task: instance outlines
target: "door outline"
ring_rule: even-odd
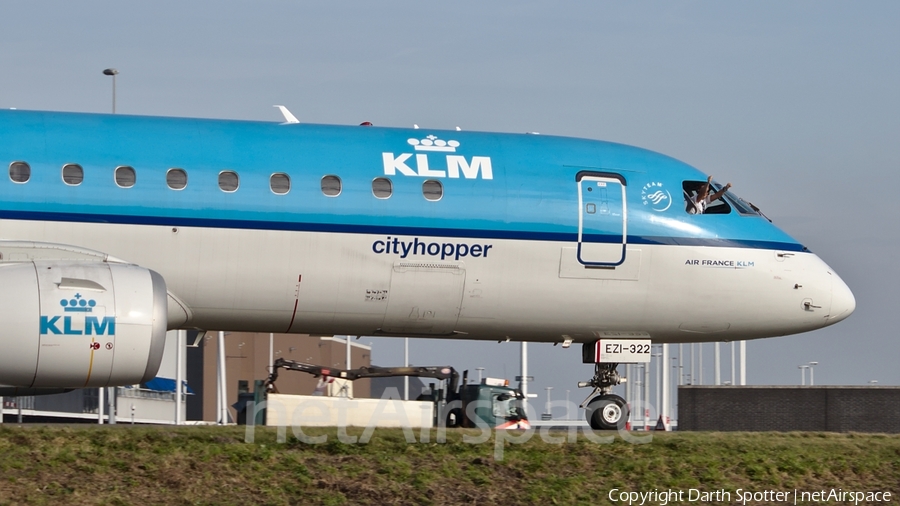
[[[579,263],[586,266],[615,267],[624,263],[626,255],[627,235],[626,179],[620,174],[595,171],[581,171],[576,174],[575,179],[578,186],[578,223],[577,256]],[[618,259],[610,259],[610,261],[598,261],[588,258],[587,260],[583,258],[582,253],[585,207],[583,194],[585,181],[603,183],[613,183],[621,186],[621,222],[622,228],[621,253]],[[609,223],[615,223],[612,219]]]
[[[466,271],[463,263],[426,262],[399,261],[394,263],[392,273],[387,305],[380,332],[390,334],[435,335],[453,336],[461,312],[465,285]]]

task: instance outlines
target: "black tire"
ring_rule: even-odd
[[[587,421],[593,430],[621,430],[625,428],[629,415],[629,410],[626,402],[621,396],[609,394],[599,396],[590,401],[585,411]]]

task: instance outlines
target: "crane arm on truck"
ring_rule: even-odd
[[[387,367],[367,366],[349,370],[326,367],[280,358],[273,363],[273,368],[266,382],[266,391],[277,392],[275,385],[279,369],[304,372],[317,377],[330,377],[344,379],[351,381],[367,378],[405,376],[435,378],[441,380],[449,380],[448,390],[455,393],[458,387],[459,375],[455,369],[449,366],[405,367]]]

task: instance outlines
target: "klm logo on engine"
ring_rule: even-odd
[[[453,154],[461,144],[455,140],[444,141],[433,135],[429,135],[424,139],[408,139],[408,143],[417,153],[401,153],[397,155],[391,152],[382,152],[383,160],[384,174],[388,176],[399,174],[407,176],[442,178],[458,178],[475,179],[480,178],[486,180],[492,179],[492,167],[490,157],[482,156],[474,156],[468,159],[464,156]],[[439,158],[438,154],[444,154],[443,159]],[[434,161],[434,165],[429,164]]]
[[[62,299],[60,303],[64,313],[75,313],[71,314],[52,316],[40,315],[40,335],[52,334],[57,335],[85,335],[90,336],[115,335],[116,318],[109,316],[100,317],[86,314],[92,312],[97,303],[94,299],[87,300],[77,293],[72,299]]]

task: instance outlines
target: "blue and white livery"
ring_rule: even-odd
[[[0,178],[0,301],[5,352],[0,357],[0,383],[18,386],[98,386],[133,382],[156,372],[165,329],[188,328],[267,332],[434,337],[549,342],[591,342],[610,335],[641,335],[662,343],[755,339],[804,332],[836,323],[854,312],[855,300],[847,285],[824,262],[730,191],[700,216],[687,213],[686,202],[707,176],[687,164],[651,151],[608,142],[536,135],[18,111],[0,111],[0,162],[10,172]],[[60,301],[96,300],[94,320],[68,313]]]

